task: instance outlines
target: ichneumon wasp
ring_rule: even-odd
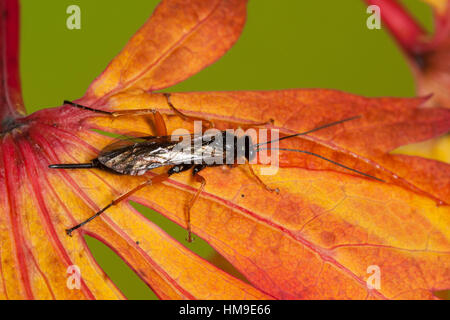
[[[271,149],[267,147],[261,149],[261,146],[307,134],[346,122],[360,118],[360,116],[351,117],[323,125],[301,133],[297,133],[272,140],[255,144],[249,135],[238,136],[227,131],[220,131],[218,135],[203,134],[199,135],[191,134],[187,142],[173,141],[172,136],[168,136],[164,120],[159,112],[153,109],[141,109],[117,111],[105,111],[81,105],[68,101],[63,102],[75,107],[110,116],[139,115],[153,114],[158,136],[146,136],[116,141],[107,146],[95,159],[88,163],[62,164],[52,164],[48,168],[57,169],[91,169],[95,168],[119,174],[136,176],[143,175],[153,169],[163,167],[170,167],[166,172],[155,176],[140,184],[117,198],[90,217],[77,225],[65,230],[68,235],[100,215],[106,210],[131,196],[132,194],[145,187],[153,184],[162,182],[174,174],[180,173],[192,169],[193,178],[201,184],[197,191],[186,206],[186,219],[188,234],[187,241],[192,242],[190,218],[190,210],[204,189],[206,182],[205,178],[199,174],[202,170],[208,167],[227,165],[233,167],[243,163],[248,167],[249,171],[256,181],[270,191],[278,191],[267,186],[254,171],[250,163],[261,150],[276,150],[302,153],[319,158],[358,174],[379,181],[384,181],[380,179],[309,151],[284,148]],[[203,120],[213,127],[212,121],[206,119],[188,116],[180,111],[171,103],[170,94],[165,95],[168,104],[175,114],[185,120]],[[255,123],[250,126],[260,126],[271,122]],[[219,162],[212,160],[223,159]]]

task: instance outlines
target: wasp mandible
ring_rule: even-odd
[[[190,211],[204,189],[206,184],[205,178],[199,174],[204,168],[226,165],[233,167],[243,163],[248,167],[249,171],[258,183],[271,192],[279,190],[269,188],[254,171],[250,163],[256,157],[258,152],[270,148],[261,146],[307,134],[346,122],[358,119],[360,116],[351,117],[320,126],[307,131],[286,136],[274,140],[258,143],[254,143],[249,135],[238,136],[227,131],[220,131],[218,135],[203,134],[199,135],[191,134],[188,140],[189,145],[185,142],[173,141],[172,136],[168,136],[165,123],[160,113],[154,109],[141,109],[117,111],[106,111],[77,104],[70,101],[64,101],[65,104],[69,104],[75,107],[115,117],[127,115],[140,115],[153,114],[158,136],[146,136],[126,139],[111,143],[94,159],[88,163],[62,164],[52,164],[48,168],[57,169],[91,169],[95,168],[119,174],[136,176],[143,175],[156,168],[165,167],[170,167],[166,172],[155,176],[145,181],[117,198],[84,221],[66,230],[69,236],[76,230],[102,214],[107,209],[126,199],[136,192],[147,186],[164,181],[174,174],[192,169],[192,175],[200,185],[197,191],[186,206],[186,220],[188,235],[187,241],[192,242],[191,230]],[[383,182],[383,180],[339,163],[315,153],[304,150],[282,148],[271,149],[275,150],[297,152],[316,157],[363,176]],[[171,103],[170,94],[164,93],[167,103],[176,115],[186,120],[199,120],[206,121],[210,127],[215,126],[213,122],[207,119],[188,116],[181,112]],[[246,126],[261,126],[274,121],[269,121],[264,123],[242,124]],[[214,158],[224,160],[218,162],[212,161]]]

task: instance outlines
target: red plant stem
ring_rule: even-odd
[[[19,5],[18,0],[0,0],[0,80],[0,132],[6,127],[16,118],[26,114],[22,97],[20,80],[18,55],[19,51]]]
[[[380,7],[381,16],[384,23],[391,33],[406,52],[410,55],[417,55],[422,53],[422,41],[425,38],[426,34],[423,29],[402,5],[401,5],[395,0],[365,0],[368,5],[376,5]]]

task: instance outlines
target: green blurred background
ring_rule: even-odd
[[[246,27],[238,43],[219,61],[182,83],[172,87],[168,91],[261,90],[293,88],[332,88],[367,96],[414,96],[414,85],[412,75],[401,52],[384,28],[380,30],[369,30],[366,26],[366,6],[359,0],[318,0],[314,1],[284,0],[250,0]],[[91,0],[21,0],[21,71],[24,99],[28,113],[47,107],[60,105],[64,99],[76,99],[82,96],[89,85],[101,72],[151,14],[159,0],[129,0],[125,1]],[[108,247],[91,238],[86,238],[99,264],[129,299],[155,299],[155,295]],[[137,205],[138,209],[185,245],[227,271],[240,276],[227,262],[204,242],[198,238],[193,244],[186,244],[185,231],[155,212]],[[429,31],[432,27],[432,17],[430,8],[418,0],[405,0],[404,3]],[[74,3],[81,8],[81,30],[68,30],[66,26],[66,8]]]

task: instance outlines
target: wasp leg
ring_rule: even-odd
[[[169,93],[163,93],[167,101],[167,103],[174,112],[175,114],[181,118],[186,121],[198,121],[198,120],[202,121],[206,121],[208,124],[208,126],[203,126],[211,128],[215,127],[214,122],[208,119],[200,117],[189,116],[183,113],[176,108],[171,101],[171,94]]]
[[[156,128],[159,136],[167,135],[167,130],[164,122],[164,127],[161,125],[164,121],[160,112],[155,109],[133,109],[127,110],[107,111],[93,108],[82,105],[69,101],[65,100],[63,104],[69,104],[75,107],[97,113],[108,115],[113,117],[130,116],[139,116],[152,114],[154,116]],[[190,116],[186,115],[177,109],[170,100],[171,94],[167,93],[163,93],[166,98],[168,106],[173,110],[175,114],[181,118],[186,121],[194,121],[198,120],[207,122],[209,124],[203,127],[209,128],[216,127],[213,121],[205,118],[199,117]],[[274,123],[274,119],[270,119],[265,122],[248,123],[240,122],[228,122],[234,124],[244,129],[247,129],[253,127],[270,125]]]
[[[248,168],[251,174],[257,181],[260,184],[266,189],[271,192],[276,192],[277,194],[279,193],[279,189],[277,188],[271,188],[264,183],[261,179],[255,172],[253,169],[252,165],[247,161],[246,160],[246,165]]]
[[[165,122],[160,112],[154,109],[133,109],[129,110],[109,111],[102,110],[89,107],[65,100],[63,104],[69,104],[75,107],[97,113],[108,115],[113,117],[128,116],[139,116],[152,114],[154,118],[154,122],[156,130],[158,136],[167,136],[167,130]]]
[[[183,113],[176,108],[172,103],[170,98],[172,94],[168,93],[163,93],[167,100],[168,105],[169,105],[176,114],[184,120],[188,121],[192,121],[199,120],[206,121],[209,123],[209,127],[215,127],[214,122],[211,120],[199,117],[188,116]],[[229,122],[239,126],[247,129],[253,127],[270,125],[274,123],[274,119],[269,119],[268,121],[262,122],[253,123],[235,122]]]
[[[229,122],[232,123],[237,124],[240,128],[244,129],[248,129],[254,127],[258,127],[262,126],[273,125],[274,124],[274,120],[272,119],[267,120],[269,121],[261,122],[250,123],[236,122]]]
[[[69,104],[73,106],[81,109],[86,110],[97,113],[109,115],[112,115],[112,112],[102,110],[98,109],[96,109],[82,105],[73,102],[71,101],[65,100],[64,99],[63,104]]]
[[[91,111],[97,113],[109,115],[114,117],[125,116],[137,116],[142,115],[155,114],[159,112],[155,109],[132,109],[128,110],[108,111],[102,110],[89,107],[82,105],[66,100],[64,100],[64,104],[69,104],[75,107],[85,110]]]
[[[156,176],[142,183],[119,197],[115,199],[109,204],[84,221],[77,225],[69,229],[66,229],[66,233],[70,236],[72,235],[72,232],[86,224],[102,214],[106,210],[111,207],[118,204],[123,200],[129,197],[133,194],[146,186],[162,182],[168,178],[170,174],[169,173],[165,173]]]
[[[195,165],[193,171],[193,175],[196,181],[202,184],[186,206],[185,211],[185,216],[187,225],[188,235],[187,241],[192,243],[193,239],[191,233],[190,211],[193,206],[198,199],[200,195],[203,191],[206,184],[206,181],[204,177],[197,173],[201,171],[208,166],[202,165]]]
[[[167,136],[167,128],[164,120],[161,114],[157,111],[153,114],[154,118],[154,123],[156,130],[157,135],[160,136]]]

